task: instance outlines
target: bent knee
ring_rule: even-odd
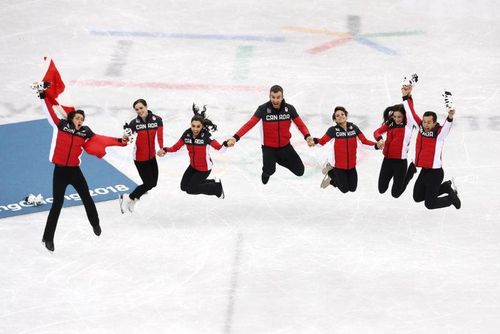
[[[149,183],[145,184],[145,186],[148,191],[154,188],[155,186],[156,188],[157,183]]]
[[[428,209],[433,209],[435,208],[435,204],[434,201],[425,201],[425,207]]]
[[[397,198],[399,198],[401,196],[402,192],[398,191],[392,191],[391,193],[392,197]]]
[[[413,194],[413,198],[415,202],[421,202],[425,200],[425,197],[419,196],[415,194]]]

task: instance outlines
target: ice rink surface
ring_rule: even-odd
[[[308,148],[299,131],[292,126],[293,144],[307,166],[305,176],[298,178],[279,166],[266,187],[260,183],[261,163],[260,137],[257,126],[225,154],[211,153],[216,166],[211,174],[222,178],[227,199],[187,195],[179,190],[179,181],[188,163],[186,151],[160,159],[160,185],[142,198],[133,214],[120,215],[117,201],[97,203],[103,234],[96,239],[81,206],[63,209],[55,238],[56,252],[48,253],[40,242],[47,212],[0,220],[0,333],[493,333],[500,333],[500,233],[499,200],[500,146],[496,142],[499,136],[500,6],[497,1],[249,1],[186,1],[66,1],[3,1],[0,16],[2,22],[0,70],[3,86],[0,92],[0,124],[44,118],[39,103],[28,84],[41,78],[42,56],[53,57],[76,105],[87,112],[86,124],[99,133],[120,136],[123,123],[134,118],[132,101],[145,97],[151,110],[164,118],[165,144],[172,145],[189,125],[191,103],[206,104],[210,118],[220,127],[214,138],[225,140],[250,118],[257,106],[267,101],[270,85],[282,84],[287,102],[294,105],[314,136],[321,136],[331,124],[332,107],[342,104],[369,139],[380,124],[383,108],[399,102],[401,78],[416,71],[420,79],[413,94],[418,114],[434,109],[442,122],[446,114],[441,95],[445,87],[455,95],[456,117],[443,154],[445,178],[455,177],[463,206],[430,211],[412,199],[413,181],[400,199],[377,193],[377,179],[383,155],[365,148],[358,149],[358,191],[344,195],[334,188],[320,189],[321,165],[331,154],[331,148]],[[139,183],[130,149],[112,149],[104,158]]]

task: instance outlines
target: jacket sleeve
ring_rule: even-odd
[[[224,152],[226,149],[226,147],[225,147],[216,140],[211,140],[210,144],[209,145],[215,149],[219,151]]]
[[[244,124],[236,133],[233,137],[238,141],[241,137],[242,137],[260,121],[260,120],[261,119],[254,115],[251,119]]]
[[[42,102],[44,105],[44,109],[46,113],[46,116],[49,122],[50,123],[56,126],[60,124],[60,120],[56,113],[53,106],[58,104],[51,97],[47,96]]]
[[[374,135],[375,140],[378,141],[382,139],[383,139],[382,134],[386,133],[388,129],[388,128],[387,124],[384,123],[383,125],[376,130],[375,130],[373,135]]]
[[[416,127],[420,126],[422,122],[420,118],[416,113],[414,109],[414,105],[413,100],[411,96],[404,96],[403,99],[403,104],[405,111],[407,120],[407,124],[411,123]]]
[[[329,141],[333,139],[331,138],[327,131],[322,137],[318,139],[319,138],[314,138],[314,142],[323,146],[324,145],[329,142]]]
[[[298,117],[293,118],[293,121],[299,130],[304,136],[304,140],[305,139],[310,136],[310,133],[307,127],[303,121],[300,116],[296,116]]]
[[[448,135],[451,129],[453,119],[446,118],[446,119],[442,127],[440,128],[439,133],[437,139],[439,141],[444,141]]]
[[[359,139],[363,144],[372,146],[376,147],[377,143],[367,139],[361,131],[358,134],[357,132],[357,136]]]
[[[159,147],[163,147],[163,126],[159,126],[157,130],[157,139],[159,146]]]
[[[180,138],[173,146],[169,147],[164,147],[163,149],[167,152],[172,153],[177,151],[185,144],[183,138]]]

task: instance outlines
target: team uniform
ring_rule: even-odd
[[[258,107],[252,118],[239,129],[233,137],[238,141],[242,137],[260,121],[261,127],[261,141],[263,157],[263,173],[267,178],[275,173],[276,167],[276,163],[288,169],[297,176],[304,175],[304,165],[299,156],[290,143],[291,134],[290,127],[292,122],[296,125],[305,138],[310,136],[308,129],[298,114],[294,106],[287,103],[283,100],[279,109],[275,109],[270,101]]]
[[[320,138],[313,138],[316,144],[324,145],[334,139],[333,148],[332,169],[327,172],[330,179],[330,184],[338,188],[341,192],[345,193],[349,191],[353,192],[357,189],[358,178],[356,169],[357,151],[357,138],[364,144],[372,146],[377,149],[376,143],[367,139],[361,131],[355,124],[348,122],[345,130],[338,124],[329,128],[325,134]]]
[[[413,130],[417,125],[414,117],[413,102],[411,96],[403,96],[403,103],[405,110],[404,122],[398,125],[391,120],[383,124],[381,127],[374,131],[374,137],[377,141],[381,140],[384,133],[387,133],[383,153],[384,157],[381,168],[378,181],[378,188],[380,193],[384,193],[388,189],[390,180],[393,179],[393,183],[391,193],[393,197],[398,198],[404,191],[407,185],[413,176],[416,170],[414,165],[407,166],[407,154]]]
[[[60,212],[64,202],[64,197],[65,191],[68,185],[72,185],[75,189],[80,197],[85,208],[88,219],[93,228],[95,234],[99,235],[101,232],[98,215],[94,201],[90,195],[88,185],[85,178],[80,169],[80,157],[84,149],[92,137],[96,136],[88,126],[83,126],[77,131],[73,122],[67,119],[59,119],[53,107],[55,103],[48,96],[44,101],[45,109],[49,122],[53,128],[53,134],[52,143],[50,151],[50,161],[54,164],[53,183],[53,202],[47,220],[42,240],[46,243],[53,243],[54,236]],[[115,138],[105,137],[115,142],[106,145],[121,145],[121,138]]]
[[[212,179],[207,179],[211,171],[213,164],[210,154],[210,147],[220,151],[223,147],[218,141],[212,138],[210,132],[205,128],[195,137],[191,129],[187,129],[173,146],[163,148],[165,152],[169,153],[176,152],[185,145],[188,151],[190,159],[190,164],[183,175],[180,186],[182,191],[192,194],[197,194],[214,195],[218,197],[223,197],[223,190],[221,182],[216,182]]]
[[[419,126],[419,131],[416,144],[415,161],[415,165],[422,168],[414,186],[413,197],[416,202],[425,201],[426,208],[431,209],[446,207],[450,206],[458,199],[454,191],[451,186],[451,181],[442,182],[444,178],[444,172],[442,166],[442,151],[445,140],[451,129],[453,119],[447,117],[442,127],[438,122],[432,131],[425,131],[422,124],[422,121],[418,115],[414,114],[416,121]],[[438,197],[446,193],[449,195]],[[460,204],[459,205],[455,207],[459,208]]]
[[[163,125],[162,118],[148,110],[148,114],[145,121],[139,116],[132,120],[127,126],[137,135],[133,152],[134,162],[143,183],[135,188],[129,195],[130,200],[136,200],[140,199],[142,195],[153,188],[157,185],[159,171],[156,157],[155,140],[158,141],[159,147],[163,147]]]

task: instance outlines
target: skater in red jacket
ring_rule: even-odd
[[[448,108],[448,114],[442,126],[437,121],[437,116],[435,112],[431,111],[426,111],[421,120],[415,112],[414,116],[419,127],[419,132],[417,137],[415,157],[415,165],[422,168],[414,186],[413,197],[416,202],[425,202],[425,207],[429,209],[443,208],[452,205],[459,210],[461,206],[461,202],[458,196],[458,193],[451,180],[443,182],[444,176],[444,172],[442,166],[442,153],[444,142],[450,131],[454,117],[455,111],[451,104],[451,93],[445,91],[445,103]],[[443,196],[440,195],[447,194]]]
[[[220,151],[223,147],[217,140],[213,139],[210,132],[216,130],[218,127],[205,117],[206,107],[200,114],[197,107],[193,103],[193,109],[194,115],[191,120],[191,127],[185,131],[177,142],[173,146],[161,148],[157,153],[161,158],[167,153],[177,152],[182,146],[186,145],[190,159],[190,164],[183,175],[180,186],[181,190],[189,194],[197,194],[214,195],[220,198],[225,198],[221,181],[216,181],[213,179],[207,179],[211,172],[213,164],[210,154],[210,147]]]
[[[43,106],[50,124],[54,128],[53,137],[50,153],[50,161],[54,164],[53,183],[53,202],[47,220],[42,240],[49,251],[54,251],[54,236],[59,217],[64,201],[65,191],[68,185],[72,185],[82,200],[86,213],[95,235],[101,235],[101,230],[98,213],[94,202],[90,194],[87,182],[80,168],[80,158],[84,149],[89,153],[102,157],[105,153],[104,146],[125,146],[128,140],[126,136],[119,138],[106,137],[94,134],[88,126],[83,125],[85,118],[85,112],[79,109],[68,112],[67,117],[60,120],[54,108],[62,109],[53,96],[47,96],[42,88],[38,93],[40,98],[44,100]]]
[[[403,104],[394,105],[386,108],[384,112],[384,123],[374,133],[374,137],[382,148],[384,157],[379,176],[378,183],[378,189],[381,194],[387,191],[391,178],[393,182],[391,190],[391,194],[395,199],[401,195],[416,172],[415,164],[412,161],[408,167],[407,160],[407,154],[413,130],[417,125],[412,112],[405,112],[413,107],[413,101],[411,95],[412,89],[412,85],[406,85],[401,88],[403,99]],[[386,139],[384,140],[382,136],[386,132]]]
[[[135,188],[130,194],[121,194],[119,201],[122,214],[126,211],[133,212],[136,202],[140,199],[142,195],[154,188],[157,184],[159,171],[156,156],[155,140],[157,140],[160,148],[163,147],[163,125],[162,118],[148,110],[147,102],[143,99],[138,99],[133,103],[133,107],[138,116],[125,125],[126,130],[130,128],[131,137],[135,143],[133,154],[134,154],[134,162],[143,183]]]
[[[270,176],[274,174],[276,169],[276,163],[288,169],[297,176],[302,176],[304,173],[304,165],[299,156],[290,143],[291,134],[290,127],[292,122],[297,126],[299,130],[303,135],[309,146],[314,146],[313,138],[310,135],[308,129],[298,114],[294,106],[285,102],[283,95],[283,87],[275,85],[270,88],[269,101],[258,107],[251,119],[246,123],[230,138],[226,141],[229,147],[233,146],[242,137],[260,121],[261,124],[263,163],[261,179],[263,184],[267,184]]]
[[[377,143],[367,139],[358,127],[354,124],[347,121],[348,113],[345,108],[341,106],[336,106],[332,118],[337,124],[328,129],[326,133],[319,139],[314,137],[314,143],[324,145],[334,139],[333,150],[333,164],[327,163],[322,172],[325,176],[321,184],[322,189],[330,185],[338,188],[343,193],[356,191],[358,180],[356,168],[357,142],[358,137],[363,144],[371,146],[378,150]]]

